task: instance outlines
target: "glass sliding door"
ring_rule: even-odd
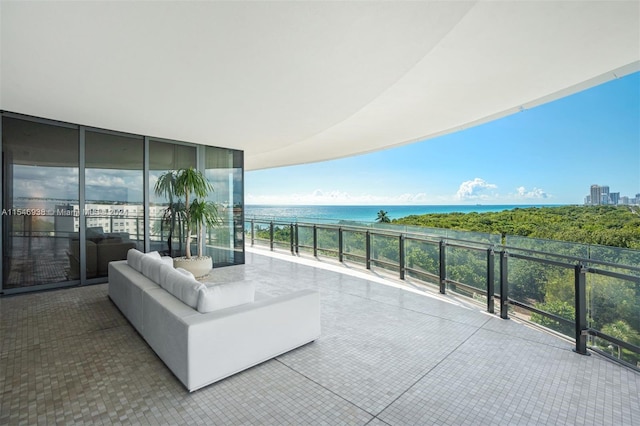
[[[137,137],[90,130],[85,130],[85,203],[84,210],[85,222],[86,278],[108,277],[108,262],[125,259],[130,248],[137,248],[142,251],[144,247],[144,203],[143,166],[144,142],[142,137]],[[79,246],[79,241],[75,240],[72,247]]]
[[[243,159],[241,151],[212,147],[205,147],[205,176],[213,184],[214,192],[209,196],[209,200],[216,204],[221,223],[216,227],[207,229],[205,241],[208,255],[212,256],[214,267],[244,263],[243,200]]]
[[[184,255],[185,225],[176,213],[180,208],[180,201],[163,194],[154,194],[155,183],[166,173],[193,166],[202,170],[215,189],[208,199],[216,204],[220,219],[218,225],[204,231],[202,236],[193,234],[192,253],[196,252],[197,238],[204,238],[206,255],[211,256],[215,267],[244,263],[243,202],[243,152],[239,151],[140,136],[64,123],[1,111],[2,189],[0,196],[2,206],[1,227],[1,268],[0,295],[104,282],[108,279],[108,262],[126,258],[129,248],[158,252],[175,257]]]
[[[50,125],[45,122],[25,120],[2,116],[2,175],[3,185],[2,216],[3,290],[13,290],[34,287],[45,287],[79,279],[73,272],[74,255],[70,250],[70,243],[74,235],[74,222],[79,206],[79,130],[73,126]]]
[[[175,257],[184,255],[183,225],[173,212],[178,208],[177,201],[163,195],[155,195],[154,190],[157,180],[170,171],[176,171],[182,168],[196,167],[196,147],[173,143],[154,140],[149,140],[149,188],[150,200],[149,204],[150,236],[150,251],[158,251],[162,254]],[[174,207],[173,211],[170,207]]]

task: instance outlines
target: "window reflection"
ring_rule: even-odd
[[[169,171],[196,166],[196,147],[151,140],[149,144],[149,160],[150,168],[149,185],[150,201],[149,205],[150,227],[150,250],[174,257],[184,255],[183,228],[179,221],[166,212],[171,203],[178,200],[171,200],[166,197],[154,194],[154,188],[160,176]]]
[[[206,240],[208,254],[212,257],[215,266],[243,263],[244,248],[243,215],[242,157],[240,152],[223,148],[207,147],[206,152],[205,175],[214,187],[214,192],[210,194],[208,199],[216,204],[220,219],[220,224],[216,228],[207,229]]]
[[[2,112],[2,289],[11,292],[85,283],[84,279],[103,282],[108,273],[108,263],[113,260],[124,259],[129,248],[144,249],[145,225],[148,231],[151,249],[176,257],[184,254],[182,226],[171,227],[162,217],[169,203],[166,197],[155,195],[153,189],[158,178],[167,171],[196,166],[197,152],[204,153],[205,173],[216,189],[209,199],[218,205],[221,220],[220,226],[207,230],[206,239],[207,254],[213,257],[215,266],[244,263],[242,219],[243,213],[243,160],[241,151],[210,147],[202,147],[174,142],[150,140],[148,154],[149,174],[149,188],[144,187],[144,137],[91,129]],[[149,190],[149,223],[145,224],[145,196]],[[80,139],[84,140],[84,169],[80,170]],[[80,204],[80,177],[84,177],[84,205]],[[84,223],[79,220],[83,211]]]
[[[2,122],[3,180],[2,220],[3,244],[3,288],[9,289],[61,282],[76,279],[70,271],[69,239],[73,232],[73,217],[68,206],[78,205],[78,169],[79,163],[78,130],[4,117]]]
[[[144,148],[143,139],[90,131],[85,132],[85,211],[86,278],[103,277],[108,276],[108,262],[125,259],[130,248],[137,248],[143,251],[144,241],[143,167],[143,156]],[[74,250],[79,243],[77,237],[71,244]],[[74,231],[79,231],[79,221],[77,217]]]

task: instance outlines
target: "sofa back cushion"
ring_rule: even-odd
[[[192,272],[180,267],[174,269],[177,271],[184,275],[193,279],[195,279],[195,277]]]
[[[193,278],[183,274],[165,264],[160,264],[160,275],[159,282],[160,286],[186,304],[195,309],[197,307],[200,289],[206,286]]]
[[[158,264],[160,260],[154,258],[147,255],[144,255],[141,260],[140,262],[141,266],[140,272],[144,275],[149,278],[150,272],[150,270],[154,264]]]
[[[161,256],[161,261],[171,267],[173,267],[173,258],[169,256]]]
[[[162,256],[161,256],[158,251],[151,251],[153,252],[144,253],[145,256],[148,256],[155,259],[160,260]]]
[[[160,282],[160,269],[163,263],[160,259],[152,256],[144,255],[141,261],[141,270],[142,274],[153,281],[157,284],[161,283]]]
[[[154,280],[157,284],[157,281],[150,277],[150,268],[152,264],[151,261],[155,261],[159,263],[165,261],[162,257],[157,251],[146,253],[141,252],[134,248],[132,248],[127,251],[127,264],[136,270],[149,278]],[[144,262],[144,268],[142,267]]]
[[[141,262],[143,258],[144,255],[145,254],[134,248],[128,250],[127,255],[127,264],[136,270],[136,271],[141,272]]]
[[[216,310],[234,306],[253,302],[255,297],[255,283],[247,281],[237,282],[219,284],[207,286],[203,286],[199,291],[199,296],[197,306],[197,310],[201,313],[211,312]]]

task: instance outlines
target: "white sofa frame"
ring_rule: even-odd
[[[314,290],[301,290],[203,314],[185,304],[122,260],[109,263],[109,297],[148,344],[185,387],[191,392],[313,341],[320,337],[320,304],[319,293]]]

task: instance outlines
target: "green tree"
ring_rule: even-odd
[[[155,195],[163,197],[167,200],[168,204],[163,213],[159,223],[159,227],[154,230],[157,234],[162,234],[162,229],[164,224],[168,225],[167,245],[169,254],[172,255],[173,251],[172,244],[174,234],[176,230],[180,231],[182,228],[182,213],[184,210],[184,205],[179,199],[175,199],[175,189],[176,171],[169,171],[159,176],[154,188]]]
[[[614,323],[608,324],[602,327],[602,332],[615,338],[622,341],[627,342],[634,344],[638,344],[640,341],[640,334],[624,321],[620,320]],[[619,359],[622,358],[622,348],[619,346],[617,346],[617,356]]]
[[[572,304],[562,301],[554,301],[550,302],[540,303],[536,305],[536,308],[555,315],[573,322],[575,319],[575,309]],[[535,313],[532,313],[531,317],[531,321],[537,323],[554,330],[562,333],[568,336],[573,336],[575,332],[574,327],[560,322],[543,315]]]
[[[557,207],[544,207],[518,208],[499,212],[471,213],[466,214],[460,213],[413,215],[391,221],[398,224],[462,230],[476,232],[495,233],[544,239],[558,240],[590,244],[595,244],[636,249],[640,248],[640,216],[628,206],[559,206]]]
[[[381,210],[377,213],[377,217],[376,222],[381,223],[390,223],[391,221],[389,217],[387,212],[383,210]]]
[[[640,329],[640,299],[637,292],[635,283],[604,276],[596,276],[588,276],[587,288],[589,305],[590,305],[589,314],[592,323],[592,327],[597,328],[622,320],[629,324],[636,329]]]
[[[157,180],[154,190],[157,195],[163,195],[169,199],[169,206],[166,210],[170,212],[172,227],[176,217],[183,217],[186,230],[186,258],[191,259],[191,232],[193,227],[200,229],[204,226],[212,226],[218,223],[219,219],[214,204],[197,200],[206,198],[209,193],[214,191],[212,184],[208,181],[202,172],[191,167],[165,173]],[[202,238],[198,238],[198,256],[202,256]],[[184,206],[180,208],[175,200],[184,198]],[[191,201],[192,194],[196,197]]]

